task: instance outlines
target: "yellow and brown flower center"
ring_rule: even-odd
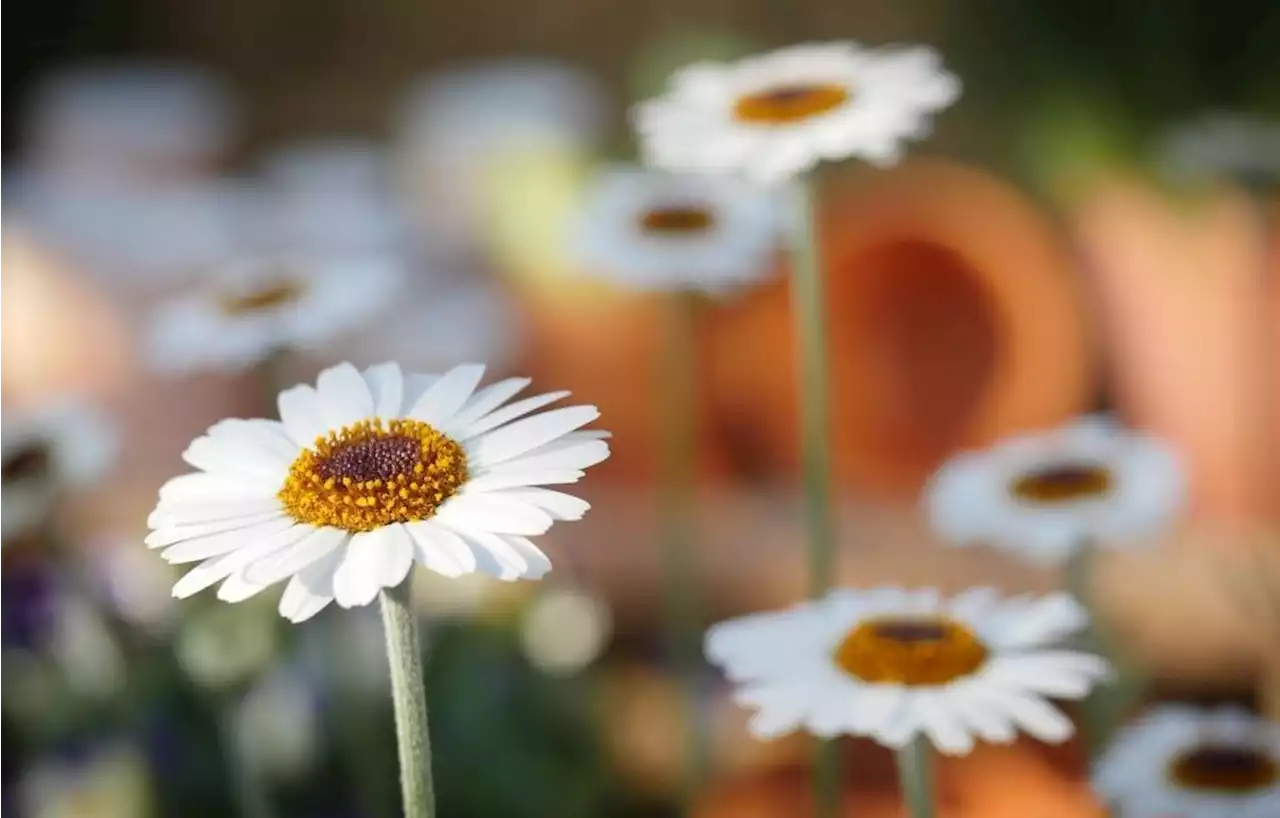
[[[256,288],[233,294],[224,294],[219,299],[219,304],[224,313],[233,316],[238,316],[275,309],[297,302],[305,293],[305,285],[299,281],[287,278],[281,278],[264,284]]]
[[[671,205],[655,207],[644,212],[639,221],[641,230],[646,233],[666,237],[678,237],[695,235],[707,232],[715,226],[715,217],[709,209],[694,205]]]
[[[1101,498],[1107,496],[1112,490],[1114,477],[1111,471],[1099,465],[1091,463],[1064,463],[1035,469],[1017,477],[1011,482],[1010,490],[1014,497],[1029,502],[1049,504]]]
[[[1242,793],[1268,788],[1280,784],[1280,761],[1258,748],[1225,744],[1203,744],[1177,756],[1169,766],[1169,776],[1178,785],[1184,788],[1225,794]]]
[[[986,646],[964,625],[942,617],[881,617],[864,621],[854,628],[837,647],[834,656],[837,667],[864,682],[925,686],[946,684],[973,673],[985,663],[989,653]]]
[[[755,125],[789,125],[828,113],[846,104],[852,97],[850,90],[844,85],[815,83],[787,85],[769,88],[742,96],[734,103],[733,114],[738,121]]]
[[[288,477],[278,495],[286,510],[297,521],[318,526],[332,526],[352,532],[368,531],[393,524],[427,519],[468,480],[467,458],[461,445],[426,423],[405,418],[384,424],[378,419],[362,421],[317,439],[314,450],[305,448],[290,466]]]
[[[4,455],[2,464],[0,464],[0,480],[6,485],[42,477],[48,474],[52,465],[52,454],[46,441],[32,441],[23,445],[16,447]]]

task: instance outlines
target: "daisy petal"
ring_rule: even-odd
[[[269,586],[249,582],[245,579],[242,570],[229,575],[218,589],[217,598],[224,602],[233,603],[243,601],[252,597],[264,590]]]
[[[552,570],[552,564],[549,558],[532,541],[525,537],[517,535],[499,535],[527,563],[528,567],[523,578],[536,579],[540,578]]]
[[[476,392],[461,410],[456,413],[450,421],[448,431],[464,429],[499,407],[528,386],[532,380],[527,378],[509,378],[490,385]]]
[[[281,616],[295,623],[311,618],[333,602],[333,583],[335,571],[344,554],[343,550],[336,550],[301,571],[290,579],[280,600],[278,610]]]
[[[280,393],[278,400],[278,407],[281,419],[291,438],[301,447],[311,447],[317,438],[327,435],[330,430],[326,415],[316,390],[306,385],[298,385]]]
[[[235,500],[168,502],[162,501],[148,517],[147,524],[150,529],[193,525],[251,517],[282,510],[279,501],[269,495]]]
[[[577,441],[561,447],[542,447],[536,452],[529,453],[501,464],[502,468],[515,470],[568,469],[583,469],[601,462],[608,458],[610,454],[609,444],[601,439],[593,441]]]
[[[533,505],[508,497],[503,493],[462,493],[454,496],[441,505],[436,513],[436,520],[458,531],[465,529],[505,534],[527,534],[538,535],[546,532],[554,522],[550,515]]]
[[[456,428],[456,436],[458,440],[465,441],[510,422],[529,413],[566,397],[571,393],[567,391],[558,391],[529,397],[501,408],[483,417],[464,428]]]
[[[252,479],[257,483],[282,480],[291,461],[274,455],[267,449],[242,441],[204,436],[192,441],[182,455],[183,460],[195,468],[208,472]]]
[[[175,585],[172,592],[176,598],[186,598],[208,587],[257,560],[282,550],[300,541],[315,530],[309,526],[297,525],[289,529],[251,541],[246,537],[245,547],[205,561],[184,575]]]
[[[468,444],[467,449],[469,456],[474,456],[478,464],[485,467],[514,458],[597,419],[600,413],[595,406],[575,406],[551,411],[512,423],[489,433]]]
[[[408,416],[438,427],[446,425],[450,420],[464,405],[474,392],[485,371],[484,364],[463,364],[453,368],[428,388],[408,412]]]
[[[469,547],[476,559],[476,572],[488,574],[504,581],[519,579],[528,570],[528,564],[515,548],[498,535],[486,531],[462,530],[451,528]],[[444,521],[440,521],[442,525],[449,526]]]
[[[249,516],[189,525],[167,526],[154,530],[144,539],[144,543],[151,548],[158,548],[185,540],[222,532],[245,529],[285,517],[278,510]]]
[[[477,567],[476,557],[471,548],[456,534],[449,529],[429,521],[421,521],[404,525],[414,541],[414,552],[416,560],[425,567],[447,577],[456,577],[475,571]]]
[[[507,498],[534,506],[550,514],[553,519],[559,521],[571,521],[581,519],[590,508],[590,504],[582,499],[557,491],[531,487],[494,492],[495,496]]]
[[[402,527],[396,525],[354,534],[334,574],[333,587],[335,601],[345,609],[371,604],[383,587],[392,587],[404,579],[413,561],[412,541]]]
[[[289,577],[348,542],[350,534],[337,528],[323,527],[314,529],[307,537],[276,554],[251,564],[245,571],[245,577],[248,581],[265,585],[273,584]]]
[[[247,481],[227,475],[195,472],[172,478],[161,487],[158,494],[160,501],[177,503],[187,501],[206,502],[226,500],[256,498],[274,492],[278,487],[270,481]]]
[[[374,413],[374,403],[368,386],[358,370],[349,363],[343,363],[322,371],[317,380],[317,391],[319,402],[331,429],[340,429],[371,417]]]
[[[245,547],[246,543],[264,536],[271,536],[294,526],[293,520],[282,517],[245,529],[240,529],[182,541],[167,548],[161,555],[170,565],[203,560]]]
[[[519,470],[500,468],[472,479],[466,484],[466,490],[479,492],[521,487],[566,484],[576,483],[585,475],[584,471],[573,469],[555,470],[549,469]]]
[[[373,415],[388,420],[399,417],[403,402],[404,380],[399,364],[393,362],[389,362],[369,367],[364,371],[363,376],[373,401]]]

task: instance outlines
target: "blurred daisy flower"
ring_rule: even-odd
[[[930,116],[951,104],[960,94],[960,82],[942,67],[936,52],[925,47],[868,50],[850,41],[793,46],[733,63],[695,63],[674,74],[667,95],[637,105],[633,118],[647,163],[673,171],[742,172],[757,182],[778,183],[807,171],[821,161],[860,157],[880,166],[897,163],[905,140],[923,137],[931,127]]]
[[[1073,723],[1046,700],[1050,697],[1081,699],[1110,671],[1102,657],[1053,647],[1088,624],[1086,611],[1067,594],[1003,599],[991,588],[973,588],[945,601],[932,589],[916,591],[886,588],[866,591],[840,590],[780,612],[755,614],[716,625],[706,633],[705,652],[737,686],[734,700],[757,711],[748,727],[756,737],[773,738],[802,727],[823,738],[844,734],[869,737],[883,745],[898,750],[920,735],[946,754],[968,754],[977,740],[1010,744],[1019,728],[1043,741],[1061,742],[1073,735]]]
[[[1159,149],[1159,158],[1171,178],[1183,180],[1227,177],[1262,186],[1273,185],[1280,181],[1280,121],[1271,121],[1244,115],[1218,113],[1186,124],[1168,133]]]
[[[958,545],[984,544],[1013,551],[1044,563],[1061,562],[1083,544],[1145,537],[1166,529],[1183,508],[1187,489],[1179,457],[1169,448],[1152,437],[1125,430],[1102,418],[1090,417],[1052,431],[1009,438],[984,451],[963,453],[946,462],[929,480],[922,498],[932,525],[945,538]]]
[[[394,259],[371,256],[352,259],[312,260],[288,257],[242,261],[217,268],[192,290],[156,307],[146,341],[149,360],[158,371],[175,376],[205,369],[238,371],[249,368],[282,349],[317,350],[325,343],[359,328],[393,303],[404,278],[400,266]]]
[[[718,293],[759,280],[770,271],[779,236],[780,222],[776,198],[770,191],[725,175],[677,174],[619,165],[600,171],[589,188],[574,237],[580,263],[591,272],[631,288],[646,290],[685,289]]]
[[[5,419],[0,436],[3,451],[0,475],[3,485],[2,529],[4,542],[28,532],[46,521],[54,503],[63,492],[88,486],[105,473],[113,462],[119,447],[118,431],[106,416],[90,404],[70,396],[39,408],[9,411]]]
[[[179,662],[190,678],[200,685],[213,690],[236,688],[266,667],[276,653],[277,641],[274,624],[267,610],[247,606],[235,607],[215,606],[184,619],[174,644]],[[228,601],[241,601],[242,596]]]
[[[316,691],[295,667],[286,666],[276,670],[254,685],[238,704],[233,718],[232,729],[236,750],[253,774],[276,779],[297,779],[309,770],[315,762],[323,744],[323,735],[317,712],[320,705]]]
[[[579,430],[599,416],[595,406],[573,406],[531,414],[568,395],[564,392],[547,393],[509,403],[530,381],[514,377],[477,390],[484,366],[462,364],[441,375],[404,375],[394,362],[360,371],[345,363],[321,372],[315,388],[302,384],[279,394],[281,421],[231,419],[217,423],[188,447],[183,458],[198,471],[169,480],[161,489],[146,542],[172,564],[200,562],[174,586],[174,595],[183,598],[221,581],[218,597],[229,602],[247,599],[274,583],[289,580],[279,606],[280,614],[296,622],[312,617],[335,599],[344,609],[370,604],[382,588],[396,587],[406,579],[414,562],[448,577],[480,572],[506,580],[542,577],[551,562],[527,537],[547,532],[555,520],[579,519],[589,507],[583,500],[544,486],[578,482],[585,468],[608,458],[607,432]]]
[[[1093,782],[1095,788],[1124,818],[1272,818],[1280,813],[1280,726],[1234,707],[1205,710],[1167,704],[1154,709],[1120,732],[1095,766]]]

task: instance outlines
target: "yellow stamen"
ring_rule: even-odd
[[[1010,491],[1016,498],[1030,502],[1049,504],[1101,498],[1107,496],[1113,488],[1114,476],[1109,470],[1098,465],[1087,463],[1065,463],[1033,470],[1012,480]]]
[[[673,205],[653,208],[644,213],[640,220],[640,226],[643,232],[665,236],[682,236],[706,232],[714,226],[715,220],[711,212],[702,207]]]
[[[860,622],[836,648],[834,660],[842,670],[865,682],[924,686],[945,684],[973,673],[984,664],[988,656],[988,650],[972,631],[960,623],[941,617],[881,617]]]
[[[1203,744],[1177,756],[1170,765],[1168,771],[1169,776],[1179,787],[1225,794],[1238,794],[1271,787],[1280,781],[1280,763],[1259,748],[1235,746],[1224,744]]]
[[[289,514],[297,521],[318,526],[333,526],[352,532],[369,531],[390,524],[427,519],[468,480],[467,458],[462,446],[427,423],[406,419],[392,420],[384,427],[380,419],[361,421],[315,440],[315,450],[304,449],[290,467],[288,476],[278,496]]]
[[[219,300],[220,306],[225,313],[232,316],[274,309],[298,301],[305,292],[305,285],[301,282],[292,279],[282,278],[253,290],[241,293],[223,295]]]
[[[734,105],[733,114],[741,122],[758,125],[789,125],[828,113],[847,103],[852,95],[847,87],[836,84],[796,84],[766,89],[740,97]]]

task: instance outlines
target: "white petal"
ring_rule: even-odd
[[[282,423],[273,420],[232,418],[223,420],[211,426],[206,434],[211,438],[260,449],[286,466],[296,458],[299,448],[290,438]]]
[[[1049,697],[1071,699],[1082,699],[1097,683],[1110,675],[1110,667],[1104,658],[1084,653],[1065,651],[1046,651],[1021,655],[1013,654],[996,656],[983,675],[997,684],[1020,687]]]
[[[321,407],[331,428],[336,430],[374,416],[374,403],[367,384],[357,369],[349,363],[343,363],[322,371],[317,380],[317,392]]]
[[[252,498],[274,493],[280,487],[272,481],[258,480],[245,480],[227,475],[202,472],[194,472],[175,477],[166,482],[160,489],[158,495],[161,502],[174,502],[195,501],[200,502]]]
[[[187,573],[175,585],[172,592],[176,598],[185,598],[204,589],[257,560],[288,547],[301,540],[313,531],[312,526],[296,525],[291,528],[252,542],[247,542],[244,547],[204,562]]]
[[[342,530],[330,527],[323,527],[316,529],[303,539],[280,552],[249,566],[245,573],[246,579],[252,582],[269,585],[289,577],[347,542],[350,534]]]
[[[241,530],[277,519],[285,516],[277,510],[250,516],[182,526],[166,526],[153,531],[144,539],[144,543],[152,548],[158,548],[185,540],[226,531]]]
[[[517,535],[500,535],[503,540],[514,549],[527,564],[528,568],[524,574],[524,578],[535,579],[541,578],[551,570],[552,564],[549,558],[532,541],[525,537]]]
[[[598,464],[610,456],[610,445],[601,439],[594,441],[578,441],[562,447],[542,447],[539,451],[527,454],[500,464],[502,468],[515,470],[568,469],[583,469]]]
[[[448,500],[438,508],[435,519],[457,531],[469,530],[508,534],[527,534],[538,535],[546,532],[554,522],[550,515],[533,505],[507,497],[502,493],[482,493],[460,493]]]
[[[1001,710],[997,704],[993,704],[973,695],[968,686],[957,686],[952,689],[949,702],[956,714],[980,738],[988,743],[1007,744],[1015,740],[1017,732],[1010,720]]]
[[[1049,743],[1059,743],[1069,738],[1074,733],[1074,724],[1042,697],[1013,688],[987,686],[980,690],[975,689],[975,695],[979,696],[981,701],[1007,714],[1016,724],[1033,737]]]
[[[334,597],[341,607],[350,608],[371,604],[383,587],[394,587],[404,580],[413,561],[413,544],[409,535],[399,524],[353,535],[340,563],[335,570],[333,582]]]
[[[966,728],[965,722],[951,709],[946,692],[921,692],[917,694],[914,704],[921,728],[938,750],[947,755],[962,755],[970,753],[974,746],[973,737]]]
[[[499,468],[468,481],[465,490],[478,492],[510,488],[577,483],[586,473],[580,470],[551,470],[547,469],[525,470],[510,470]]]
[[[403,416],[408,414],[408,410],[415,405],[420,397],[441,377],[433,374],[406,374],[404,378],[403,403],[401,410],[396,416]]]
[[[167,548],[162,554],[163,559],[171,564],[178,564],[202,560],[220,555],[243,547],[265,536],[271,536],[294,526],[293,520],[282,517],[255,526],[182,541]]]
[[[1002,611],[995,626],[989,634],[984,634],[993,645],[1003,650],[1012,650],[1049,645],[1060,641],[1082,630],[1088,624],[1088,615],[1084,608],[1068,594],[1060,592],[1037,598],[1026,605],[1019,605],[1016,599],[1006,602],[1013,610]]]
[[[802,724],[809,709],[809,702],[803,691],[781,685],[769,685],[744,688],[734,695],[735,701],[744,706],[753,707],[757,711],[748,724],[750,732],[758,738],[771,739],[790,733]]]
[[[242,570],[228,576],[217,591],[217,598],[225,602],[232,603],[243,601],[259,593],[269,586],[250,582],[245,579]]]
[[[274,512],[284,512],[278,499],[269,495],[243,499],[200,501],[168,502],[164,501],[148,516],[147,525],[152,529],[231,520]]]
[[[296,386],[281,392],[278,398],[278,408],[282,422],[294,442],[303,447],[311,447],[317,438],[326,436],[331,429],[316,390],[306,384]]]
[[[574,406],[551,411],[515,422],[491,432],[468,444],[467,452],[482,468],[514,458],[599,418],[599,410],[593,406]]]
[[[590,508],[590,504],[582,499],[557,491],[531,487],[494,492],[493,496],[507,498],[538,507],[549,514],[554,520],[569,521],[581,519]]]
[[[566,397],[571,393],[567,391],[559,391],[529,397],[492,412],[466,427],[456,429],[456,438],[465,441],[523,416],[535,410]]]
[[[404,380],[399,364],[394,362],[389,362],[369,367],[364,371],[363,376],[373,401],[373,414],[385,420],[399,418],[403,402]]]
[[[498,535],[485,531],[461,530],[450,527],[453,532],[461,537],[471,550],[476,560],[476,571],[494,576],[503,580],[512,580],[520,578],[528,568],[527,562],[513,547]],[[446,522],[437,518],[441,525],[449,527]]]
[[[248,478],[259,484],[274,480],[282,481],[286,474],[290,461],[280,459],[263,448],[243,442],[232,442],[225,438],[220,439],[204,436],[192,441],[182,455],[183,460],[194,467],[208,472]]]
[[[405,527],[413,538],[415,547],[415,557],[420,564],[447,577],[455,577],[475,571],[477,566],[476,558],[471,548],[453,531],[427,520],[406,524]]]
[[[478,364],[464,364],[455,367],[430,386],[411,408],[408,416],[435,426],[441,426],[447,423],[464,405],[471,396],[484,374],[485,366]]]
[[[336,550],[307,567],[291,578],[281,598],[278,608],[280,615],[295,623],[311,618],[325,608],[333,599],[333,585],[334,573],[344,554],[343,550]]]
[[[450,430],[464,429],[499,407],[529,385],[532,381],[527,378],[510,378],[495,383],[476,392],[461,410],[454,415],[449,424]]]

